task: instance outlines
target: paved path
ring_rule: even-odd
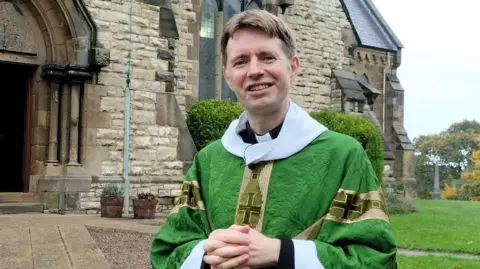
[[[403,249],[399,249],[397,254],[400,254],[408,256],[445,256],[455,258],[463,259],[467,259],[480,260],[480,255],[467,254],[463,253],[442,252],[432,251],[411,250]]]
[[[120,219],[109,219],[94,215],[65,215],[43,214],[20,214],[18,215],[0,215],[0,269],[110,269],[107,260],[85,227],[93,227],[110,229],[136,231],[142,233],[155,234],[162,222],[163,216],[159,214],[159,219],[151,220],[134,220],[130,215]]]

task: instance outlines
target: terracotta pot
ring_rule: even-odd
[[[124,202],[124,198],[122,197],[101,197],[100,204],[101,202],[101,217],[114,218],[121,218],[123,213]]]
[[[142,199],[133,199],[133,203],[134,217],[136,219],[153,219],[155,216],[156,211],[156,207],[158,202],[156,199],[152,200]]]

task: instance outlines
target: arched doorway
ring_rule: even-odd
[[[4,133],[5,141],[0,140],[0,147],[9,149],[2,153],[0,161],[1,171],[7,171],[0,181],[0,193],[5,192],[32,193],[37,192],[62,192],[57,187],[69,177],[69,173],[79,174],[75,167],[80,168],[79,157],[81,150],[79,146],[80,118],[83,86],[86,81],[92,80],[97,70],[108,64],[108,52],[98,48],[96,38],[96,28],[81,0],[54,1],[50,0],[11,0],[0,2],[0,41],[0,87],[4,95],[4,107],[0,111],[3,121],[0,130],[0,138]],[[89,175],[83,176],[89,186]]]

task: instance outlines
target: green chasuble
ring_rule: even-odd
[[[292,238],[295,244],[295,268],[357,269],[396,268],[396,248],[382,192],[374,171],[361,145],[352,137],[331,131],[325,130],[298,152],[286,158],[263,162],[251,171],[245,164],[245,159],[228,152],[220,140],[212,143],[197,154],[182,186],[182,193],[176,205],[154,239],[151,251],[151,262],[154,269],[200,268],[203,255],[202,243],[214,229],[227,229],[233,224],[245,224],[272,238]]]

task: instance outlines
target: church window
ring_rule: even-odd
[[[213,99],[219,97],[222,99],[236,100],[235,93],[231,90],[222,74],[220,43],[220,36],[223,30],[223,26],[231,17],[245,9],[260,9],[261,0],[220,0],[222,3],[223,10],[218,10],[217,0],[203,0],[200,11],[200,29],[199,78],[199,89],[198,100]]]
[[[217,5],[216,0],[203,0],[200,12],[200,44],[199,67],[199,100],[208,99],[214,99],[216,96],[217,73],[216,54],[216,48],[217,40],[216,35]]]
[[[224,0],[223,3],[223,24],[226,24],[230,18],[234,16],[236,14],[241,12],[242,10],[242,1],[236,0]],[[221,97],[223,99],[236,100],[236,97],[233,91],[231,90],[226,81],[222,76]]]

